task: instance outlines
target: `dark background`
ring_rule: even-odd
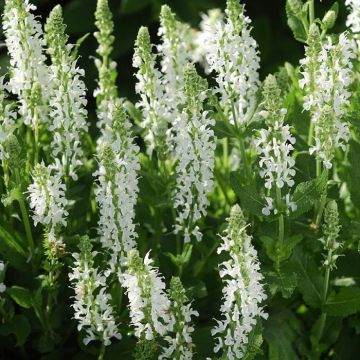
[[[225,8],[226,0],[108,0],[114,15],[116,38],[113,57],[118,63],[119,78],[118,82],[120,95],[134,99],[134,84],[135,80],[133,75],[132,60],[133,48],[138,29],[142,25],[149,26],[154,42],[157,42],[158,17],[161,5],[166,3],[177,13],[180,19],[191,24],[196,27],[200,20],[200,13],[215,7]],[[286,23],[285,0],[243,0],[248,14],[253,22],[253,35],[259,43],[261,55],[261,79],[286,61],[296,64],[303,55],[303,45],[295,41]],[[37,13],[45,20],[52,7],[59,3],[63,6],[65,21],[68,26],[67,30],[73,42],[85,34],[94,32],[94,13],[96,6],[96,0],[32,0],[38,7]],[[80,65],[86,69],[86,82],[90,96],[96,85],[97,72],[91,57],[95,55],[96,41],[92,35],[86,39],[80,50]],[[315,0],[316,16],[323,17],[324,9],[328,9],[333,4],[333,0]],[[346,10],[344,6],[344,0],[339,0],[340,12],[335,31],[343,31],[346,17]],[[1,74],[6,71],[7,58],[5,48],[0,47],[0,58]],[[4,0],[0,0],[0,9],[2,13]]]

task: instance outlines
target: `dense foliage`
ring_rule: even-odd
[[[94,15],[96,32],[70,38],[61,5],[56,5],[44,20],[37,15],[37,8],[28,0],[4,0],[2,27],[8,62],[0,79],[0,159],[1,163],[0,268],[0,358],[61,359],[67,356],[76,359],[303,359],[352,359],[359,350],[360,330],[359,244],[360,238],[360,75],[360,1],[346,0],[340,7],[347,7],[346,31],[339,21],[339,3],[326,8],[312,0],[287,0],[285,9],[288,26],[303,52],[300,62],[286,62],[269,75],[261,66],[261,53],[245,6],[238,0],[227,0],[225,9],[214,8],[202,14],[198,27],[180,20],[171,7],[150,1],[122,2],[122,9],[133,13],[149,5],[155,14],[160,9],[156,46],[153,29],[141,26],[135,41],[132,62],[136,95],[125,99],[117,76],[122,64],[115,62],[116,25],[108,0],[98,0]],[[91,37],[98,44],[91,58],[97,72],[90,80],[79,55]],[[86,85],[91,82],[96,85],[90,92]]]

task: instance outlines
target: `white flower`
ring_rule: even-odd
[[[84,330],[86,335],[83,341],[85,345],[94,340],[101,340],[105,346],[111,345],[111,338],[121,339],[121,335],[118,330],[111,305],[111,297],[107,291],[106,278],[94,265],[94,260],[96,253],[92,249],[89,239],[85,237],[80,240],[80,253],[74,253],[73,256],[75,260],[69,278],[74,289],[75,293],[73,306],[74,310],[74,317],[78,322],[78,330]]]
[[[260,156],[259,162],[260,170],[260,175],[265,181],[265,188],[269,190],[268,194],[272,193],[272,198],[269,196],[265,198],[267,205],[262,209],[262,213],[266,216],[270,215],[272,210],[275,214],[283,210],[283,197],[280,190],[286,187],[291,188],[295,184],[293,178],[296,172],[294,168],[296,162],[292,157],[292,153],[296,140],[291,134],[289,125],[284,125],[284,121],[287,110],[281,107],[281,91],[277,84],[276,78],[270,74],[265,80],[263,88],[263,100],[262,104],[263,110],[258,113],[263,117],[268,129],[260,129],[257,137],[254,141],[255,148]],[[286,212],[294,211],[295,206],[290,200],[290,194],[286,193],[285,198]],[[281,194],[276,196],[276,202],[274,202],[274,192]]]
[[[154,339],[157,335],[164,336],[172,327],[173,320],[169,313],[170,303],[169,299],[165,292],[165,284],[163,280],[159,275],[158,269],[152,266],[152,261],[149,257],[148,252],[142,262],[137,251],[133,250],[128,253],[128,271],[119,275],[120,282],[125,289],[128,296],[131,322],[135,329],[135,336],[142,339],[150,340]]]
[[[64,176],[71,176],[73,180],[77,180],[76,170],[82,163],[81,159],[83,155],[83,151],[81,146],[82,136],[89,128],[86,121],[87,113],[85,108],[87,103],[85,85],[82,79],[84,75],[84,71],[77,66],[77,62],[74,58],[73,45],[67,44],[67,37],[63,23],[62,14],[62,10],[60,6],[56,6],[50,14],[46,24],[46,37],[48,48],[52,63],[50,66],[51,76],[50,105],[51,109],[50,113],[50,117],[52,121],[49,127],[49,131],[53,134],[53,139],[51,145],[53,158],[58,169]]]
[[[214,122],[209,116],[207,112],[203,110],[203,101],[205,100],[207,87],[206,82],[198,76],[194,67],[189,65],[185,70],[184,76],[186,101],[182,113],[174,120],[173,129],[175,134],[174,141],[175,146],[174,153],[176,161],[176,187],[174,193],[174,207],[177,211],[175,232],[184,232],[184,238],[185,242],[189,242],[192,234],[200,242],[202,235],[195,223],[206,215],[206,209],[209,203],[207,196],[213,188],[213,175],[215,150],[216,146],[213,129]]]
[[[191,335],[195,328],[191,325],[192,317],[199,316],[198,312],[193,310],[185,294],[185,290],[183,287],[179,278],[173,276],[170,286],[170,296],[171,300],[170,313],[173,318],[172,327],[170,331],[170,335],[165,336],[165,340],[168,344],[163,348],[163,352],[159,358],[160,359],[168,359],[191,360],[193,353],[193,347]]]
[[[20,112],[26,125],[36,126],[38,120],[47,121],[47,109],[46,105],[47,101],[49,82],[49,71],[45,64],[46,58],[44,54],[44,43],[42,27],[36,16],[32,12],[37,8],[27,0],[6,0],[5,5],[3,19],[3,28],[5,36],[5,40],[10,57],[10,76],[9,87],[12,93],[17,94],[20,104]]]
[[[351,94],[349,88],[353,80],[353,66],[351,62],[354,57],[354,45],[352,41],[348,39],[347,33],[340,33],[338,42],[334,43],[331,37],[327,37],[326,40],[319,50],[315,58],[312,73],[307,66],[310,60],[309,56],[301,61],[304,67],[303,76],[303,80],[300,85],[304,88],[307,95],[304,98],[304,109],[311,111],[311,120],[314,125],[315,133],[314,139],[315,143],[309,150],[310,154],[316,153],[317,158],[321,160],[326,169],[332,168],[332,161],[336,149],[340,148],[344,151],[349,138],[350,133],[348,124],[343,119],[350,101]],[[311,82],[306,79],[312,78]]]
[[[345,0],[345,4],[348,8],[350,12],[349,13],[346,22],[346,26],[350,28],[351,31],[355,34],[360,33],[360,0]]]
[[[136,105],[137,108],[141,109],[143,115],[143,119],[141,125],[147,132],[145,138],[147,145],[147,151],[150,156],[156,148],[160,157],[167,155],[166,134],[168,127],[169,112],[167,103],[168,99],[165,95],[165,89],[161,80],[162,75],[156,67],[157,56],[152,51],[152,46],[150,42],[150,36],[146,27],[141,27],[137,37],[135,51],[133,59],[133,66],[138,69],[135,75],[138,81],[136,85],[136,92],[140,95],[140,99]]]
[[[201,63],[204,68],[206,73],[209,74],[211,71],[207,62],[206,58],[208,51],[208,45],[216,32],[216,25],[219,21],[223,21],[224,15],[220,9],[211,9],[205,14],[201,14],[200,30],[194,33],[195,38],[194,41],[194,48],[192,51],[191,56],[193,61]]]
[[[218,249],[218,254],[224,251],[229,254],[230,259],[221,263],[219,272],[224,284],[223,293],[223,302],[220,309],[224,319],[217,321],[217,325],[212,331],[212,335],[216,336],[217,343],[214,349],[215,353],[220,351],[223,357],[230,360],[241,359],[246,351],[248,340],[248,336],[260,318],[266,319],[268,315],[264,311],[260,305],[267,297],[261,283],[263,277],[260,271],[260,267],[256,251],[251,243],[251,237],[246,232],[246,224],[241,210],[239,206],[235,205],[232,209],[225,234],[222,238],[222,242]]]
[[[161,55],[161,61],[162,83],[165,90],[166,102],[170,112],[176,112],[177,107],[183,100],[182,96],[183,92],[181,90],[184,85],[184,80],[183,75],[185,66],[190,60],[190,52],[188,48],[191,41],[192,32],[189,26],[177,20],[175,15],[167,5],[163,5],[161,9],[160,20],[160,25],[158,33],[162,41],[157,47],[158,51]],[[169,120],[171,123],[171,118]]]
[[[97,186],[95,192],[96,200],[99,206],[100,214],[98,225],[98,231],[103,248],[110,254],[109,267],[110,272],[124,265],[127,252],[136,247],[135,240],[137,236],[134,223],[135,213],[135,206],[137,201],[138,191],[138,173],[140,169],[140,165],[138,156],[139,148],[135,145],[134,140],[130,132],[131,125],[123,107],[119,105],[112,110],[113,124],[113,128],[104,128],[103,142],[99,148],[99,169],[93,174],[97,179]]]
[[[260,176],[265,179],[265,188],[270,189],[275,186],[281,189],[286,185],[290,187],[294,185],[293,177],[295,174],[294,166],[295,162],[291,156],[291,153],[294,148],[295,139],[291,134],[289,125],[283,125],[283,119],[279,119],[279,121],[274,124],[274,127],[267,129],[260,129],[258,138],[255,141],[255,145],[257,150],[260,155],[260,159],[259,164],[262,169],[260,172]]]
[[[251,36],[250,20],[244,13],[243,7],[238,0],[229,0],[227,3],[226,15],[224,21],[220,16],[216,23],[209,23],[204,30],[203,38],[208,41],[204,44],[207,48],[206,59],[210,71],[216,72],[216,79],[218,86],[216,90],[220,96],[220,104],[231,124],[244,125],[250,120],[256,106],[256,95],[259,85],[259,76],[258,72],[260,65],[256,41]]]
[[[35,226],[39,223],[45,226],[50,225],[49,227],[66,226],[66,219],[68,212],[66,211],[67,201],[65,197],[65,186],[62,182],[61,177],[51,166],[46,166],[42,163],[36,166],[33,171],[33,183],[29,185],[28,189],[30,201],[30,207],[33,211],[33,218]]]

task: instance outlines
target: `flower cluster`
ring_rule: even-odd
[[[155,339],[157,335],[164,336],[173,326],[173,320],[169,312],[170,305],[170,301],[165,291],[165,284],[163,280],[159,275],[158,270],[152,265],[152,261],[149,257],[149,252],[142,261],[137,250],[131,250],[128,254],[128,271],[120,275],[120,280],[122,285],[126,290],[129,300],[130,315],[132,324],[135,328],[135,336],[143,340],[151,340]]]
[[[6,0],[5,5],[3,19],[3,28],[7,47],[10,57],[11,70],[10,75],[9,87],[12,93],[18,96],[20,104],[20,113],[23,117],[24,124],[34,127],[38,127],[38,121],[47,121],[47,96],[49,84],[49,71],[45,64],[46,58],[44,52],[45,43],[43,37],[43,33],[41,24],[32,13],[36,8],[34,5],[30,4],[28,0]]]
[[[289,125],[284,125],[284,120],[287,110],[281,107],[281,91],[278,87],[275,76],[269,75],[266,79],[264,84],[263,93],[264,100],[262,104],[264,109],[260,113],[268,128],[259,130],[259,135],[255,142],[256,149],[260,156],[259,166],[261,167],[260,176],[265,179],[265,187],[270,190],[274,188],[281,189],[286,185],[291,188],[294,184],[293,176],[296,174],[294,168],[295,162],[291,157],[291,153],[294,148],[295,138],[291,135]],[[263,215],[269,215],[270,211],[274,209],[272,198],[266,197],[267,205],[263,210]],[[287,204],[286,210],[295,210],[295,204],[292,204],[288,195],[285,199]],[[276,208],[275,213],[280,209]],[[280,207],[279,203],[276,207]]]
[[[77,66],[76,55],[72,45],[67,44],[68,37],[65,32],[66,27],[63,22],[62,9],[58,4],[51,12],[47,20],[45,27],[46,32],[45,37],[48,46],[47,50],[51,58],[51,86],[49,103],[51,108],[50,115],[52,122],[48,128],[53,134],[53,139],[51,144],[53,157],[58,170],[66,177],[71,176],[75,181],[77,178],[76,169],[82,162],[83,151],[81,147],[81,140],[82,134],[86,132],[88,128],[86,121],[87,113],[85,106],[87,105],[85,84],[81,78],[84,76],[84,71]]]
[[[160,27],[158,33],[161,37],[162,41],[158,46],[158,50],[162,57],[161,59],[162,83],[164,87],[167,103],[167,105],[171,111],[176,113],[178,105],[183,101],[182,96],[183,92],[181,91],[184,85],[184,78],[183,74],[185,65],[190,61],[190,55],[189,46],[191,46],[191,30],[188,25],[176,20],[176,16],[167,5],[163,5],[161,9],[160,18]]]
[[[73,306],[74,310],[74,317],[78,322],[78,330],[85,330],[86,335],[83,341],[85,345],[94,340],[99,340],[106,346],[111,344],[111,338],[121,339],[114,316],[114,312],[111,303],[111,297],[107,292],[106,278],[96,267],[94,263],[94,259],[97,253],[92,250],[92,246],[89,238],[85,236],[80,239],[79,248],[81,252],[72,254],[75,260],[69,278],[74,288],[75,293]]]
[[[213,176],[215,149],[214,133],[211,127],[215,124],[203,107],[206,98],[207,82],[198,75],[193,65],[188,65],[184,71],[184,92],[185,98],[183,110],[175,120],[173,125],[175,136],[174,140],[175,146],[176,170],[177,177],[176,182],[174,206],[177,211],[177,223],[175,228],[175,232],[184,231],[184,242],[189,242],[192,234],[200,242],[202,235],[196,223],[201,218],[206,215],[206,208],[208,204],[207,194],[213,189]]]
[[[66,218],[68,214],[66,210],[67,201],[65,197],[65,186],[62,182],[61,175],[56,172],[49,166],[45,166],[44,163],[40,163],[34,168],[32,176],[33,178],[33,183],[29,185],[28,189],[30,202],[30,208],[33,209],[33,218],[35,226],[39,223],[50,228],[52,233],[54,234],[59,226],[66,226]]]
[[[260,317],[266,319],[268,315],[265,313],[260,305],[267,297],[261,283],[263,277],[260,272],[260,268],[257,253],[251,243],[251,237],[246,232],[246,223],[242,212],[239,206],[235,205],[231,210],[230,216],[225,234],[222,238],[222,243],[218,249],[218,253],[225,252],[231,256],[229,260],[225,261],[221,264],[219,273],[225,285],[223,289],[223,303],[220,310],[223,316],[223,320],[217,321],[217,325],[212,331],[212,335],[216,335],[217,343],[214,349],[216,353],[221,351],[224,358],[231,360],[240,359],[245,355],[248,341],[248,335],[255,326]]]
[[[95,90],[94,95],[97,99],[98,109],[97,113],[98,119],[97,125],[103,133],[105,126],[112,126],[113,120],[111,116],[113,113],[113,107],[120,102],[118,98],[116,83],[117,73],[116,69],[117,63],[110,58],[113,49],[114,37],[113,33],[114,29],[114,25],[111,12],[108,4],[108,0],[98,0],[95,15],[96,20],[95,24],[99,30],[93,34],[97,40],[99,45],[96,53],[101,57],[95,59],[95,64],[98,70],[99,74],[98,88]],[[100,139],[100,143],[103,139],[103,135]]]
[[[330,269],[337,267],[335,264],[337,259],[339,256],[339,251],[342,245],[342,244],[337,241],[341,227],[339,224],[339,216],[338,209],[336,201],[332,200],[328,202],[328,203],[325,209],[323,231],[323,236],[320,240],[322,243],[326,252],[325,256],[324,266]]]
[[[136,76],[138,81],[136,85],[136,91],[140,96],[140,100],[136,106],[141,109],[143,116],[142,127],[148,131],[145,137],[147,144],[147,152],[151,155],[154,149],[157,149],[159,156],[167,155],[167,145],[166,141],[167,137],[168,121],[169,115],[166,103],[165,90],[162,83],[162,74],[156,67],[157,56],[152,51],[152,46],[150,40],[150,36],[147,28],[141,26],[135,44],[135,51],[133,59],[133,66],[138,69]]]
[[[102,245],[111,255],[109,263],[109,270],[113,271],[124,264],[126,259],[126,253],[136,246],[135,240],[136,236],[134,220],[135,216],[135,207],[137,199],[138,189],[138,181],[137,174],[140,169],[138,154],[139,150],[138,146],[134,144],[134,140],[130,134],[130,129],[131,125],[123,107],[119,105],[114,108],[112,116],[113,120],[112,128],[107,127],[107,141],[101,145],[98,156],[99,164],[99,168],[94,174],[98,182],[95,193],[100,212],[100,216],[98,224],[98,231]]]
[[[256,94],[258,90],[259,82],[259,77],[258,72],[260,59],[259,59],[256,41],[251,36],[250,20],[244,13],[244,9],[238,0],[227,0],[226,15],[224,21],[219,16],[219,20],[214,24],[206,27],[204,36],[208,41],[205,46],[208,48],[206,58],[210,71],[215,71],[218,88],[216,91],[220,94],[220,104],[226,116],[232,124],[239,126],[245,126],[252,116],[256,106]]]
[[[206,56],[208,52],[208,45],[212,40],[213,36],[216,32],[216,26],[219,22],[223,21],[224,15],[220,9],[211,9],[205,14],[201,14],[201,21],[199,27],[200,29],[194,33],[194,45],[193,51],[191,56],[193,61],[201,63],[204,68],[206,73],[209,74],[211,71],[208,63],[207,62]]]
[[[349,137],[349,125],[342,120],[346,112],[346,108],[349,104],[349,99],[351,95],[349,87],[353,80],[352,67],[351,61],[355,56],[354,54],[353,43],[348,37],[346,33],[341,33],[336,44],[329,36],[318,51],[313,45],[314,52],[318,52],[318,56],[311,55],[312,59],[306,59],[302,61],[304,67],[303,78],[300,82],[300,86],[304,88],[308,95],[305,99],[304,106],[304,110],[311,110],[311,121],[314,125],[315,133],[314,137],[315,143],[310,149],[310,154],[315,153],[318,159],[322,161],[323,165],[329,170],[332,166],[332,161],[336,149],[340,148],[344,150]],[[311,71],[307,71],[306,65],[312,62]]]
[[[192,317],[199,315],[198,312],[193,310],[186,296],[185,291],[180,279],[176,277],[171,278],[170,291],[170,297],[171,301],[170,312],[173,317],[173,326],[171,330],[172,336],[169,335],[165,336],[165,341],[168,343],[159,359],[172,359],[183,360],[192,359],[193,347],[191,335],[194,329],[191,325]]]

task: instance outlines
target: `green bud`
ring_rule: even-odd
[[[244,7],[240,2],[239,0],[227,0],[226,9],[226,14],[228,18],[236,27],[239,32],[241,31],[243,24],[242,22],[239,22],[240,16],[244,11]]]
[[[138,273],[143,271],[144,267],[143,261],[140,257],[139,252],[136,250],[130,250],[127,255],[128,265],[129,271],[132,273]]]
[[[171,9],[168,5],[164,5],[161,7],[160,18],[161,26],[165,28],[167,33],[171,34],[176,35],[176,18],[175,14],[171,11]]]
[[[4,149],[8,159],[9,166],[15,168],[19,168],[22,161],[21,156],[21,147],[16,136],[14,134],[10,134],[7,138],[4,143]]]
[[[333,10],[329,10],[325,15],[322,20],[322,27],[324,30],[328,30],[332,28],[335,24],[335,23],[337,16],[335,11]]]
[[[186,296],[184,287],[183,286],[179,277],[174,277],[174,275],[171,279],[170,284],[170,292],[169,290],[170,298],[174,301],[175,301],[179,304],[183,304],[186,300]]]
[[[330,200],[325,209],[323,231],[323,238],[319,240],[323,243],[325,249],[328,253],[324,265],[331,268],[335,267],[335,263],[338,256],[338,251],[342,244],[337,241],[341,227],[339,224],[339,217],[338,208],[337,204],[335,200]]]
[[[198,74],[194,65],[192,64],[187,64],[184,69],[184,75],[185,93],[190,102],[197,102],[198,100],[197,98],[200,93],[206,91],[208,86],[207,85],[207,81],[200,76]]]
[[[309,45],[315,43],[315,42],[320,44],[320,31],[318,25],[314,23],[313,23],[310,25],[308,39],[308,43]]]
[[[56,5],[50,13],[47,19],[45,26],[45,38],[47,42],[48,46],[48,50],[51,56],[55,58],[55,57],[59,57],[62,52],[66,52],[66,46],[68,39],[68,37],[65,32],[66,28],[63,19],[62,7],[60,5]]]
[[[94,33],[94,35],[97,40],[99,44],[97,51],[99,55],[104,57],[110,55],[113,49],[112,45],[113,45],[115,39],[113,33],[114,29],[113,16],[109,8],[108,0],[98,0],[95,15],[95,20],[96,18],[95,24],[99,31]]]
[[[140,57],[142,61],[146,64],[148,64],[152,59],[151,41],[149,32],[147,27],[142,26],[139,30],[136,41],[135,42],[135,51],[136,55]]]

